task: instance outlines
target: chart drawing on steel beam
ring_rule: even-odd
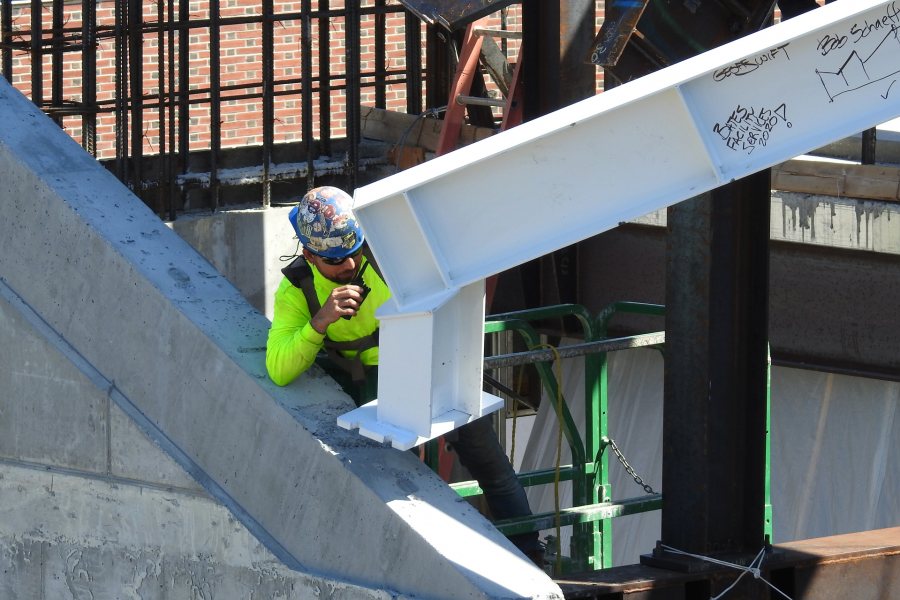
[[[854,48],[847,58],[836,71],[817,71],[826,92],[832,101],[840,95],[853,92],[867,86],[887,82],[882,97],[886,100],[900,73],[900,62],[896,59],[900,54],[900,27],[891,24],[890,29],[885,33],[874,50],[864,57]],[[829,40],[822,53],[829,53],[834,46],[839,52],[846,44],[847,36],[842,36],[839,41]]]

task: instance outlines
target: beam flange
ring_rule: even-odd
[[[900,35],[900,1],[869,0],[831,4],[708,52],[356,190],[354,210],[395,297],[383,316],[418,310],[423,303],[438,304],[466,286],[612,228],[625,221],[690,198],[900,115]],[[407,376],[410,361],[421,362],[421,356],[452,356],[453,350],[439,336],[427,340],[408,340],[402,352],[381,354],[378,420],[384,420],[385,392]],[[480,389],[481,371],[460,368],[466,361],[448,361],[442,380],[459,382],[461,389]],[[482,324],[477,319],[459,324],[472,329],[466,336],[480,335]],[[474,398],[458,398],[460,411],[477,404]],[[412,397],[399,403],[437,402],[432,393],[427,399]],[[481,299],[473,299],[461,312],[471,314]],[[382,323],[382,336],[396,326],[388,319]]]

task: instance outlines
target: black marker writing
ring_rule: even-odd
[[[867,52],[862,50],[853,49],[842,63],[834,70],[815,69],[831,102],[840,95],[858,90],[874,83],[896,76],[900,71],[900,66],[896,58],[900,52],[900,26],[891,25],[889,30],[885,32],[874,48]],[[874,37],[869,45],[878,39]]]
[[[820,51],[822,56],[826,55],[831,51],[843,47],[849,39],[846,35],[837,36],[835,35],[828,34],[820,40],[817,45],[817,49]]]
[[[786,118],[786,104],[782,103],[774,109],[744,107],[740,105],[736,107],[724,124],[716,123],[713,129],[732,151],[743,151],[749,154],[758,147],[765,147],[774,129],[779,123],[784,122],[789,129],[793,124]]]
[[[885,15],[870,23],[866,18],[862,24],[855,23],[851,26],[850,33],[854,43],[858,42],[874,32],[886,29],[895,29],[897,25],[900,25],[900,8],[898,8],[896,2],[892,2],[886,9]]]
[[[786,49],[789,43],[780,46],[772,48],[765,52],[754,57],[746,58],[716,71],[713,76],[715,81],[721,81],[731,76],[741,76],[752,72],[758,69],[764,64],[783,54],[788,61],[790,57]]]

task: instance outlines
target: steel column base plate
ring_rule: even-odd
[[[642,554],[639,561],[642,565],[684,573],[702,573],[721,570],[722,567],[708,561],[667,551],[658,548],[649,554]],[[712,558],[732,564],[747,567],[754,560],[755,555],[746,553],[713,554]],[[770,546],[764,556],[764,562],[768,562],[779,559],[785,553]]]
[[[409,429],[405,429],[384,421],[379,421],[377,417],[378,400],[377,399],[339,417],[337,422],[340,427],[350,430],[359,429],[360,435],[384,443],[389,443],[396,449],[407,450],[443,435],[475,419],[500,409],[503,405],[504,399],[482,391],[480,414],[471,415],[458,410],[450,410],[432,420],[431,430],[428,436],[422,436]]]

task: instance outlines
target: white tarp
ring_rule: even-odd
[[[772,375],[772,466],[773,542],[781,542],[900,525],[900,383],[773,366]],[[640,349],[611,353],[609,365],[609,433],[634,469],[656,492],[661,490],[663,359],[658,350]],[[637,563],[641,554],[650,552],[659,538],[660,512],[656,511],[613,520],[613,563],[617,565]],[[523,472],[554,466],[558,424],[550,406],[553,400],[544,397],[522,460]],[[567,360],[563,366],[564,396],[582,433],[584,424],[583,360]],[[610,479],[614,500],[635,497],[645,494],[610,453]],[[554,510],[553,485],[528,488],[528,496],[535,513]],[[571,506],[571,484],[560,484],[561,507]],[[567,555],[571,528],[562,528],[563,553]],[[564,440],[562,464],[570,464],[569,452]],[[542,538],[554,531],[542,531]]]

